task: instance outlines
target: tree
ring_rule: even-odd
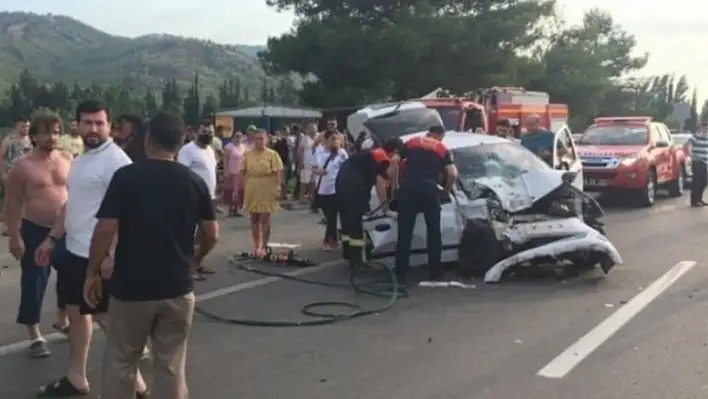
[[[149,116],[154,115],[158,112],[159,106],[158,108],[157,100],[152,90],[147,89],[143,98],[144,110],[143,116]]]
[[[697,91],[698,90],[694,89],[692,94],[691,103],[691,113],[689,119],[686,120],[684,124],[684,129],[691,132],[696,132],[698,128],[699,121],[698,110],[698,106]]]
[[[243,89],[239,78],[237,76],[236,78],[230,79],[225,80],[219,88],[219,103],[221,107],[226,108],[236,108],[242,105],[242,91]]]
[[[218,108],[219,108],[217,98],[211,93],[206,96],[202,110],[201,119],[212,119]]]
[[[162,109],[181,115],[182,113],[182,101],[180,93],[179,88],[175,79],[167,80],[162,91]]]
[[[701,124],[704,124],[708,122],[708,100],[705,100],[702,106],[700,117]]]
[[[183,101],[184,120],[187,125],[196,126],[199,124],[201,115],[201,106],[199,92],[199,75],[195,74],[192,85]]]
[[[259,55],[268,73],[281,75],[293,71],[305,76],[312,74],[317,78],[305,83],[300,97],[310,106],[354,105],[388,98],[406,99],[421,95],[439,86],[452,87],[461,91],[496,84],[501,77],[508,77],[507,66],[513,64],[518,52],[529,48],[543,33],[540,28],[553,11],[553,2],[544,0],[491,0],[480,2],[465,0],[402,0],[398,1],[332,0],[269,0],[269,4],[280,9],[294,9],[297,19],[293,32],[268,40],[268,50]],[[303,56],[315,52],[317,57]]]
[[[624,103],[631,95],[631,88],[623,85],[621,79],[628,74],[641,68],[646,64],[647,56],[633,57],[636,44],[636,39],[615,23],[609,14],[595,9],[587,12],[581,25],[563,29],[554,36],[547,51],[536,59],[543,69],[536,77],[532,77],[528,85],[549,92],[554,102],[564,103],[568,105],[572,116],[571,123],[575,129],[584,128],[595,116],[603,114],[617,115],[618,111],[627,112],[631,109],[631,104]]]
[[[285,105],[292,106],[297,105],[299,101],[298,95],[298,91],[292,77],[289,73],[280,78],[279,77],[275,95],[276,99],[275,102]]]

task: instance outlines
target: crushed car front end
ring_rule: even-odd
[[[536,170],[525,173],[515,179],[489,178],[477,180],[469,193],[470,201],[464,210],[466,223],[460,239],[459,266],[461,273],[468,275],[483,275],[485,282],[491,283],[499,281],[507,270],[515,267],[572,264],[590,269],[598,265],[606,274],[614,265],[622,263],[622,258],[613,244],[607,239],[600,219],[604,214],[595,199],[580,191],[570,183],[575,176],[555,170]],[[536,191],[536,195],[528,194]]]

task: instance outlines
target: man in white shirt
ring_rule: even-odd
[[[307,196],[312,194],[314,183],[312,173],[312,169],[316,164],[313,145],[317,134],[316,126],[313,122],[306,124],[305,134],[300,141],[300,145],[298,149],[298,159],[301,160],[300,167],[300,185],[301,183],[300,198],[301,201],[306,201]]]
[[[79,132],[84,141],[85,153],[77,158],[72,165],[67,180],[68,198],[64,208],[48,236],[53,244],[65,234],[66,252],[55,255],[55,264],[58,270],[57,281],[58,297],[65,303],[70,326],[68,333],[70,346],[69,368],[66,376],[40,388],[40,394],[47,396],[86,394],[90,390],[87,375],[87,362],[94,321],[104,326],[104,316],[108,308],[108,295],[104,295],[96,306],[92,307],[87,304],[83,294],[84,283],[86,279],[90,244],[97,221],[95,216],[102,202],[109,184],[115,172],[122,167],[131,163],[130,157],[110,138],[111,128],[109,110],[103,103],[92,100],[81,102],[76,110]],[[113,269],[112,258],[113,246],[101,268],[101,278],[109,279]],[[145,383],[139,374],[138,392],[145,390]]]
[[[214,130],[210,122],[206,126],[202,124],[194,140],[182,147],[177,156],[177,161],[186,166],[197,174],[204,180],[208,187],[212,198],[216,199],[216,178],[217,160],[212,146],[211,145],[214,139]]]
[[[177,157],[177,161],[186,166],[202,178],[205,182],[214,201],[216,200],[217,170],[217,159],[212,144],[214,140],[214,128],[210,121],[205,121],[201,125],[194,140],[182,147],[179,152]],[[205,266],[200,266],[197,270],[198,274],[193,277],[198,280],[203,280],[205,275],[210,274],[214,274],[216,271]],[[196,243],[200,241],[199,234],[201,234],[198,230]],[[222,212],[217,206],[217,212]]]

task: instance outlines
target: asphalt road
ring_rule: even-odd
[[[708,306],[708,274],[705,263],[708,210],[687,208],[687,198],[662,201],[653,209],[609,208],[606,231],[626,260],[606,277],[599,272],[573,278],[545,276],[518,278],[494,286],[477,282],[475,289],[415,289],[409,298],[400,300],[393,309],[377,315],[323,327],[271,329],[238,327],[197,319],[190,342],[189,379],[192,398],[217,399],[301,399],[326,398],[349,399],[611,399],[615,398],[684,399],[707,398],[708,327],[704,321]],[[220,273],[199,286],[202,307],[226,316],[294,320],[305,318],[298,312],[305,303],[324,300],[354,301],[368,307],[381,305],[380,301],[362,299],[348,291],[270,280],[230,270],[225,261],[230,253],[248,248],[248,234],[243,219],[223,225],[225,239],[210,262]],[[43,360],[27,360],[23,347],[24,331],[15,325],[19,272],[13,262],[0,278],[0,398],[31,398],[39,385],[63,373],[68,349],[64,341],[52,338],[53,357]],[[299,241],[309,256],[323,263],[336,256],[312,250],[322,234],[309,215],[299,212],[284,212],[277,217],[274,241]],[[326,281],[346,281],[347,272],[331,262],[310,271],[306,277]],[[103,338],[97,333],[90,362],[92,387],[98,392]],[[50,293],[46,306],[45,327],[52,322],[54,300]]]

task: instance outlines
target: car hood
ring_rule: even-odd
[[[580,144],[577,146],[580,157],[624,157],[636,154],[644,150],[647,146],[643,145],[586,145]]]
[[[563,175],[568,172],[549,169],[543,170],[530,170],[512,179],[501,177],[488,177],[477,179],[473,182],[476,189],[470,195],[473,201],[486,190],[493,191],[501,203],[503,208],[511,213],[522,211],[531,207],[535,203],[565,183]]]
[[[437,110],[426,108],[419,109],[396,111],[380,116],[369,119],[363,123],[364,127],[369,130],[373,139],[378,143],[382,143],[387,140],[394,138],[399,138],[406,135],[427,131],[431,126],[443,126],[443,122],[441,117]]]

